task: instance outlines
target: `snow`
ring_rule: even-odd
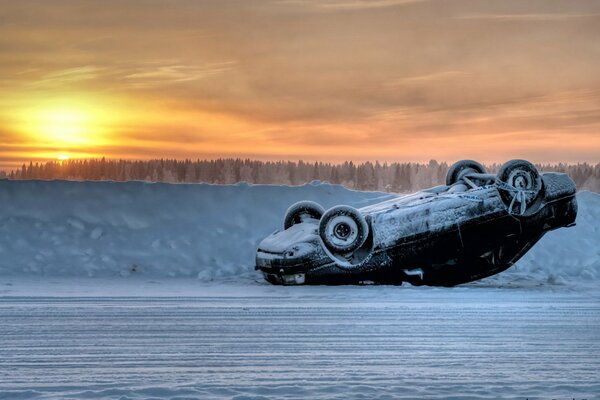
[[[486,282],[507,282],[521,284],[533,284],[566,285],[570,287],[597,289],[600,277],[600,194],[584,191],[577,194],[578,212],[575,228],[559,229],[548,233],[521,259],[510,269],[494,277],[489,278]]]
[[[0,182],[0,277],[54,277],[129,278],[138,276],[144,279],[189,278],[202,282],[236,282],[253,283],[261,278],[254,270],[254,255],[258,243],[274,230],[282,228],[284,214],[289,205],[300,200],[316,201],[326,208],[343,203],[358,208],[395,198],[392,194],[353,191],[340,186],[317,182],[301,186],[248,185],[166,184],[136,182],[4,181]],[[516,266],[501,274],[483,281],[486,285],[545,285],[594,286],[600,278],[600,195],[589,192],[578,193],[579,212],[576,227],[549,232]]]
[[[2,343],[0,374],[0,398],[13,399],[299,399],[306,398],[337,399],[393,398],[464,399],[549,399],[596,398],[600,390],[600,298],[573,292],[521,289],[380,287],[286,287],[263,284],[241,286],[195,284],[178,288],[179,279],[162,281],[163,290],[153,290],[150,283],[144,288],[118,281],[116,291],[110,295],[82,279],[95,291],[84,296],[80,287],[72,295],[44,297],[50,289],[29,297],[3,297],[0,303],[0,336]]]
[[[393,197],[385,193],[357,192],[319,182],[299,187],[248,185],[225,186],[95,182],[0,181],[0,399],[253,399],[478,398],[499,399],[595,398],[600,392],[600,233],[600,195],[588,192],[578,193],[579,211],[576,227],[548,233],[516,266],[490,279],[454,288],[375,286],[273,286],[253,270],[255,246],[274,229],[281,229],[286,208],[302,198],[317,201],[326,208],[342,203],[361,208]]]
[[[303,199],[318,200],[326,209],[341,202],[361,206],[392,197],[381,193],[353,192],[338,186],[314,183],[299,187],[259,186],[245,184],[231,185],[181,184],[45,181],[0,181],[0,276],[34,275],[53,277],[111,277],[137,275],[154,278],[181,277],[197,278],[203,281],[235,281],[255,278],[254,263],[255,251],[259,242],[274,230],[282,228],[284,213],[290,204]]]

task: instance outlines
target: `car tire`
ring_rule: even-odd
[[[284,229],[287,229],[296,224],[303,222],[306,218],[310,218],[318,220],[321,218],[325,211],[323,207],[316,202],[310,201],[304,200],[306,201],[300,201],[293,204],[288,208],[285,214],[284,221]]]
[[[340,205],[327,210],[322,217],[319,224],[319,234],[325,245],[328,249],[334,253],[345,254],[351,253],[361,247],[365,242],[369,233],[369,226],[364,216],[357,210],[351,206]]]
[[[462,160],[455,163],[450,167],[446,176],[446,185],[450,186],[458,182],[465,174],[470,173],[486,173],[484,166],[476,161],[472,160]]]
[[[498,190],[503,201],[511,214],[523,215],[539,197],[543,189],[543,183],[540,175],[536,167],[531,163],[525,160],[511,160],[502,165],[497,175],[497,180]]]

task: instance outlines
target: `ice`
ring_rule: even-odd
[[[286,287],[263,284],[236,286],[228,284],[208,285],[185,279],[134,284],[100,278],[59,284],[39,278],[16,278],[12,287],[14,296],[0,298],[2,349],[0,371],[0,398],[13,399],[310,399],[424,398],[431,399],[594,399],[600,392],[600,317],[599,298],[575,292],[521,289],[376,287]]]

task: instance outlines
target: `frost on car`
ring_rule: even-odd
[[[577,212],[575,183],[566,175],[558,173],[539,173],[533,164],[523,160],[515,160],[505,163],[496,175],[486,173],[483,166],[475,161],[463,160],[453,165],[448,171],[446,184],[358,209],[343,205],[335,206],[326,211],[319,205],[310,201],[302,201],[293,205],[287,210],[284,220],[284,230],[275,232],[260,242],[256,256],[256,269],[261,271],[267,281],[276,284],[350,284],[368,281],[391,284],[406,282],[417,285],[451,286],[476,280],[504,271],[516,262],[548,231],[574,225]]]

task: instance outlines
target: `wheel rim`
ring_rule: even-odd
[[[539,191],[535,176],[528,170],[517,168],[510,172],[505,182],[498,180],[497,181],[499,188],[508,192],[511,193],[512,197],[508,206],[508,211],[512,214],[514,213],[522,215],[526,212],[528,207],[535,199]],[[516,206],[518,206],[516,212],[514,211]]]
[[[517,189],[524,190],[531,189],[533,185],[531,174],[526,171],[520,170],[515,170],[509,175],[508,182],[510,184]]]
[[[349,225],[345,223],[338,223],[334,228],[334,232],[335,236],[341,239],[346,240],[346,239],[351,233],[351,229]]]
[[[507,182],[514,189],[518,195],[514,197],[516,202],[523,203],[529,203],[535,198],[536,194],[534,179],[530,172],[520,169],[516,169],[510,173]]]
[[[327,226],[326,231],[327,238],[336,246],[347,247],[353,244],[358,239],[358,225],[351,217],[343,215],[333,217]]]

